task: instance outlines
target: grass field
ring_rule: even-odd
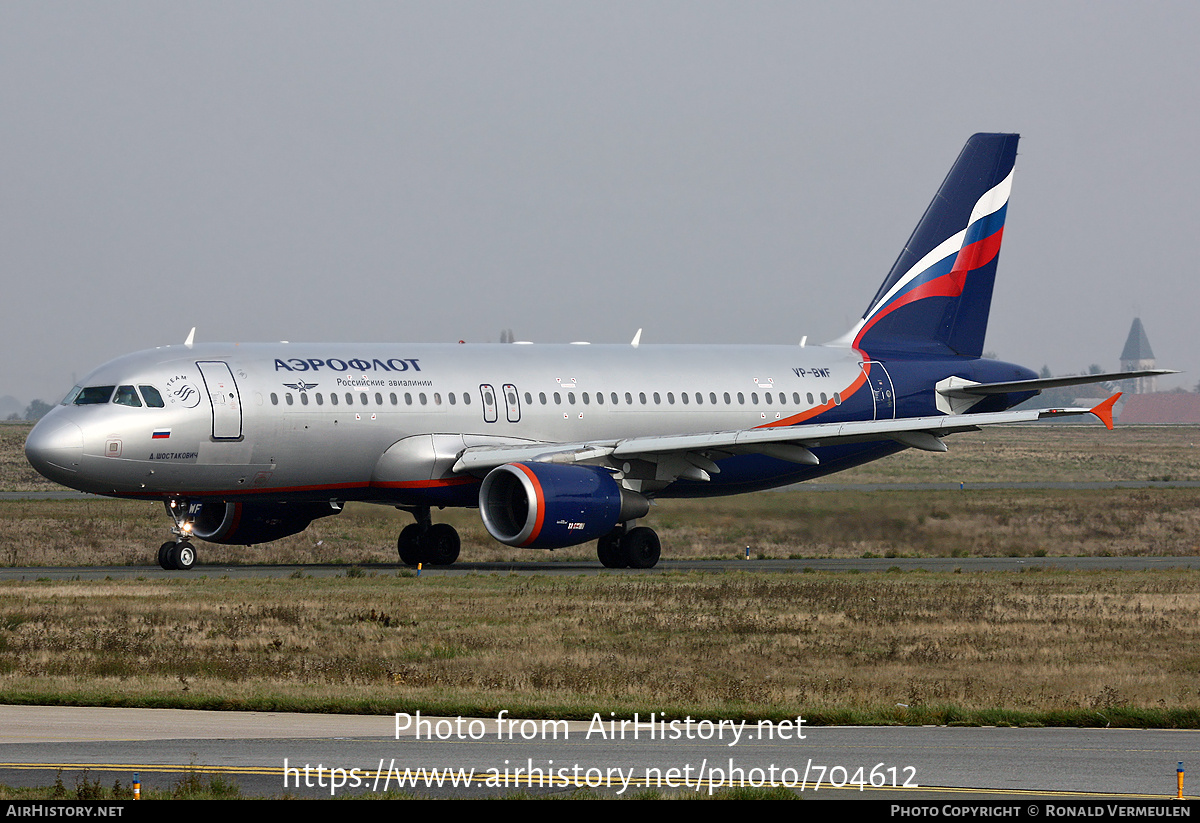
[[[948,454],[911,451],[833,477],[838,483],[966,482],[966,491],[781,491],[707,500],[666,500],[654,506],[645,522],[659,530],[665,558],[710,558],[740,555],[749,547],[752,555],[770,557],[1118,555],[1193,555],[1200,545],[1200,490],[1159,488],[1132,490],[977,490],[968,485],[987,480],[1018,482],[1042,480],[1200,480],[1200,465],[1192,444],[1200,441],[1197,427],[1129,427],[1110,432],[1098,426],[1017,426],[952,437]],[[64,501],[7,501],[0,504],[0,565],[140,564],[150,562],[158,545],[168,537],[169,521],[159,503],[92,499]],[[350,504],[342,515],[317,521],[302,534],[254,548],[200,545],[200,563],[395,563],[395,538],[411,517],[384,506]],[[594,559],[594,544],[552,552],[513,550],[489,538],[474,510],[436,512],[434,518],[455,524],[462,536],[464,561]],[[20,451],[28,425],[0,425],[0,490],[58,487],[35,476]]]
[[[501,708],[529,716],[587,717],[594,711],[654,711],[708,716],[781,717],[803,714],[818,723],[1043,723],[1200,727],[1200,589],[1192,572],[927,574],[921,572],[753,574],[606,575],[572,578],[485,574],[452,578],[404,571],[364,572],[350,564],[342,578],[247,581],[205,577],[204,568],[168,581],[0,583],[0,701],[289,710],[490,714]],[[1200,489],[971,491],[785,491],[705,501],[663,501],[646,520],[660,530],[666,558],[759,555],[775,557],[939,555],[1195,555],[1200,527]],[[1196,428],[1099,429],[1014,427],[952,438],[950,454],[908,453],[837,477],[839,481],[877,482],[1200,479],[1193,459]],[[147,564],[168,530],[161,504],[88,499],[0,502],[0,562],[7,564]],[[385,507],[355,505],[299,535],[253,549],[201,545],[201,562],[391,564],[396,533],[410,518]],[[473,511],[437,513],[463,533],[463,560],[594,558],[593,545],[553,553],[514,551],[489,539]],[[0,427],[0,481],[6,489],[43,484],[18,465],[24,427]]]
[[[1069,490],[773,492],[704,501],[665,501],[644,522],[659,530],[665,558],[729,558],[743,555],[748,545],[753,557],[788,558],[884,556],[1194,556],[1200,549],[1200,489],[1143,489],[1126,491]],[[0,501],[0,564],[12,566],[49,565],[152,565],[156,548],[168,535],[169,521],[160,503],[92,499],[63,501]],[[200,564],[321,563],[371,564],[396,562],[395,539],[412,517],[385,507],[351,503],[341,515],[318,521],[303,533],[254,548],[198,543]],[[595,542],[554,552],[513,549],[490,539],[474,510],[437,512],[436,519],[455,524],[462,538],[462,562],[595,560]]]
[[[330,579],[125,581],[0,584],[0,695],[6,701],[387,713],[419,708],[427,713],[491,716],[504,707],[518,716],[583,717],[602,711],[780,718],[802,714],[813,722],[982,722],[1194,726],[1200,721],[1200,598],[1193,573],[1173,572],[1067,574],[1048,571],[967,575],[914,573],[756,575],[751,573],[578,577],[364,575]]]

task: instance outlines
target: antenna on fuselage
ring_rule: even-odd
[[[643,329],[639,328],[633,338],[630,345],[634,348],[638,348],[640,343],[640,339]]]
[[[185,347],[189,349],[193,347],[194,338],[196,327],[192,327],[187,337],[184,342]]]

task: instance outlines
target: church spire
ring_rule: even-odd
[[[1121,357],[1121,371],[1135,371],[1155,368],[1155,358],[1140,318],[1134,318]],[[1136,378],[1133,382],[1133,393],[1141,394],[1154,393],[1156,389],[1156,376]]]

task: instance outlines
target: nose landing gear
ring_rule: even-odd
[[[178,570],[187,571],[192,569],[196,561],[196,550],[190,541],[191,525],[187,518],[185,501],[170,499],[164,502],[168,513],[173,519],[175,524],[171,531],[177,537],[162,544],[158,550],[157,559],[160,567],[166,570]]]

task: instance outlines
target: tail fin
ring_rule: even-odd
[[[982,353],[1019,136],[1015,134],[978,134],[971,136],[860,322],[849,336],[853,346],[872,354],[954,354],[979,357]]]

